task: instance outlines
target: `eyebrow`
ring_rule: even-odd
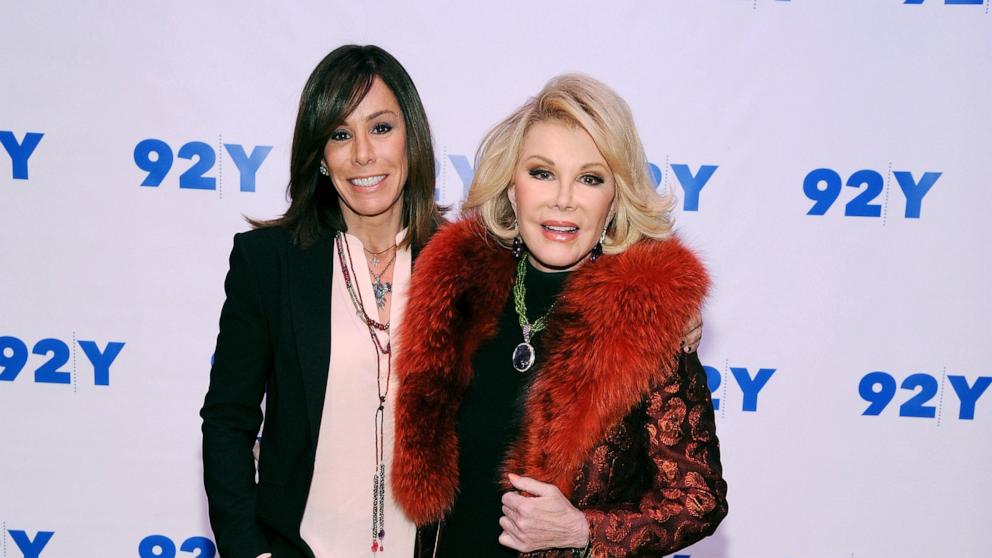
[[[601,168],[602,169],[609,170],[607,166],[602,163],[598,162],[590,162],[586,163],[580,167],[580,171],[589,169],[595,167]],[[530,155],[526,160],[537,159],[541,161],[550,166],[555,166],[555,164],[552,160],[540,155]]]
[[[399,116],[395,112],[389,109],[385,109],[376,112],[370,115],[366,119],[366,121],[374,120],[385,114],[390,114],[394,116]]]

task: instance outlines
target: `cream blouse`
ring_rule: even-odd
[[[376,471],[375,450],[375,413],[378,406],[376,359],[380,360],[381,384],[384,391],[389,367],[388,356],[379,354],[374,346],[365,323],[358,316],[346,287],[335,244],[331,302],[331,357],[311,487],[300,530],[301,536],[319,558],[335,557],[412,556],[416,533],[415,527],[398,508],[392,496],[388,476],[391,469],[394,426],[394,402],[398,386],[394,370],[389,384],[384,419],[385,466],[387,477],[385,496],[385,536],[379,553],[372,553],[373,477]],[[390,336],[395,340],[406,303],[411,270],[411,253],[409,249],[397,249],[393,272],[390,317]],[[378,317],[366,256],[360,241],[355,236],[345,235],[355,268],[351,283],[360,290],[366,313],[374,319]],[[407,234],[404,229],[396,237],[398,243]],[[386,332],[377,332],[385,344]]]

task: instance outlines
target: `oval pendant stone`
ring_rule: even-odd
[[[517,345],[513,352],[512,359],[513,367],[519,372],[526,372],[534,364],[535,358],[535,352],[533,346],[526,342],[524,342]]]

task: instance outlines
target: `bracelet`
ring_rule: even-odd
[[[572,558],[587,558],[590,556],[591,548],[591,541],[589,541],[583,549],[575,548],[571,549]]]

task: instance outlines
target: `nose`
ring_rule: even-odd
[[[373,143],[370,138],[363,134],[357,134],[352,144],[353,150],[353,161],[356,165],[363,166],[373,163],[375,160],[375,151]]]
[[[559,181],[558,188],[554,202],[556,208],[560,210],[569,210],[574,209],[574,181]]]

